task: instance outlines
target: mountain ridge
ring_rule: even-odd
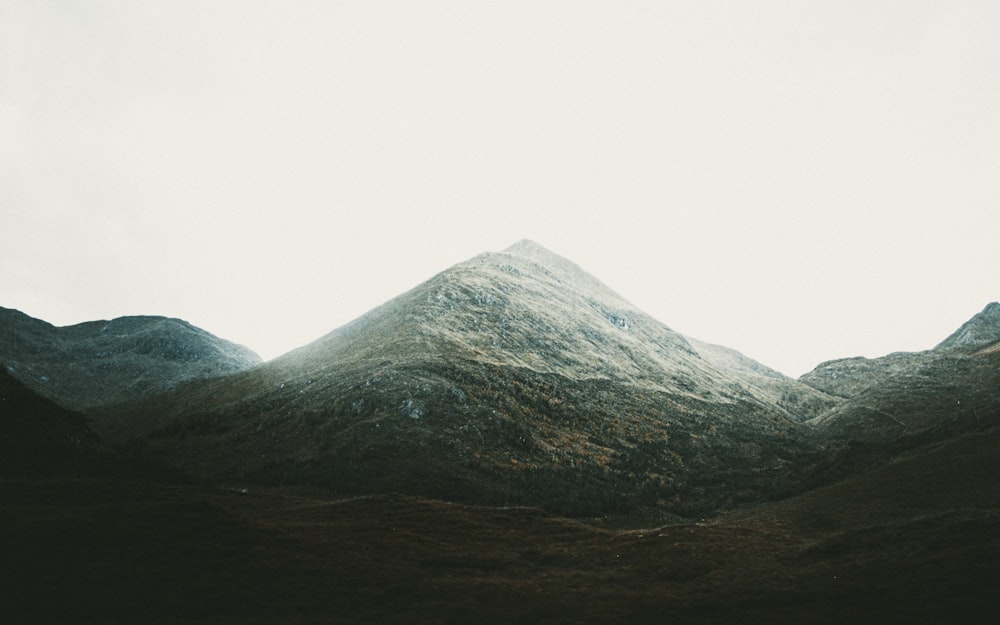
[[[189,380],[221,375],[253,367],[261,363],[260,357],[247,348],[217,337],[183,320],[158,316],[132,316],[86,322],[60,327],[32,317],[18,310],[0,307],[0,360],[6,363],[9,372],[37,392],[73,410],[88,410],[140,397],[149,397]]]
[[[994,301],[932,349],[915,352],[898,352],[877,358],[850,358],[824,362],[800,378],[803,383],[846,400],[825,413],[808,422],[826,437],[877,447],[906,448],[965,431],[977,431],[1000,423],[1000,400],[994,389],[1000,388],[1000,313],[1000,305]]]
[[[316,340],[266,363],[246,364],[222,375],[191,376],[144,394],[122,396],[93,410],[97,432],[119,445],[143,447],[158,460],[206,481],[319,487],[345,494],[392,492],[475,503],[520,502],[574,515],[650,507],[672,514],[699,514],[801,492],[930,441],[1000,423],[1000,406],[991,389],[998,385],[991,317],[999,306],[992,304],[959,330],[961,350],[947,340],[932,351],[828,361],[796,381],[734,350],[685,337],[640,310],[576,264],[526,239],[500,251],[483,253],[451,267]],[[190,325],[154,316],[74,325],[74,332],[130,335],[150,324]]]

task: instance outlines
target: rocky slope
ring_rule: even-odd
[[[997,346],[1000,341],[1000,303],[992,302],[955,332],[935,347],[936,351],[953,350],[959,350],[971,352],[990,349]]]
[[[105,416],[99,423],[113,440],[142,440],[158,456],[191,473],[215,480],[314,485],[345,493],[398,492],[482,503],[527,503],[578,516],[654,505],[690,515],[732,502],[760,500],[800,488],[796,465],[817,451],[805,422],[840,400],[770,370],[730,350],[691,341],[643,313],[579,267],[527,240],[499,253],[483,254],[449,269],[313,343],[255,369],[212,381],[192,384],[175,393]]]
[[[260,357],[248,349],[218,338],[181,320],[154,316],[123,317],[108,321],[93,321],[65,327],[57,327],[15,310],[0,307],[0,361],[4,362],[12,375],[40,394],[74,410],[85,410],[158,394],[189,380],[233,373],[260,364]]]

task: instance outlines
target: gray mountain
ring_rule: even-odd
[[[871,387],[880,385],[894,376],[902,374],[913,369],[926,361],[931,354],[926,352],[898,352],[877,358],[855,357],[832,360],[820,364],[816,368],[800,377],[800,381],[828,394],[846,399],[854,397]]]
[[[894,449],[904,449],[929,441],[942,439],[963,431],[978,430],[1000,423],[1000,304],[992,303],[933,349],[920,352],[901,352],[874,359],[854,358],[825,362],[799,380],[831,395],[843,397],[846,401],[808,422],[821,434],[831,439],[852,441]]]
[[[936,346],[935,350],[945,350],[958,349],[970,351],[998,348],[1000,343],[1000,302],[991,302],[983,310],[961,326],[958,330]]]
[[[154,395],[193,379],[229,374],[258,365],[262,360],[249,349],[221,339],[178,319],[152,316],[121,317],[110,321],[93,321],[65,327],[57,327],[16,310],[0,307],[0,358],[12,375],[40,394],[74,410],[86,410]]]
[[[192,383],[172,394],[103,416],[97,423],[109,439],[143,441],[152,454],[192,474],[215,480],[321,486],[341,493],[399,492],[481,503],[525,502],[568,514],[595,514],[656,505],[689,515],[736,501],[756,501],[799,488],[795,467],[817,450],[806,422],[841,400],[781,375],[733,351],[690,340],[643,313],[578,266],[525,240],[501,252],[482,254],[448,270],[310,344],[262,366],[215,380]]]

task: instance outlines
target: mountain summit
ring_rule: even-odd
[[[522,502],[573,514],[595,513],[670,500],[688,510],[711,508],[735,491],[719,477],[742,471],[737,497],[750,500],[780,492],[785,481],[795,480],[790,461],[809,452],[808,432],[801,423],[839,401],[727,349],[692,342],[641,311],[578,266],[532,242],[522,241],[501,252],[482,254],[450,268],[313,343],[249,371],[184,387],[173,395],[102,420],[105,435],[117,440],[140,439],[158,456],[191,473],[218,480],[318,485],[346,493],[396,492],[483,503]]]
[[[704,343],[697,350],[688,339],[637,308],[574,263],[526,239],[498,253],[485,253],[459,264],[311,344],[278,359],[276,366],[304,373],[315,370],[395,363],[461,359],[482,364],[520,368],[573,380],[611,380],[662,392],[728,401],[743,400],[778,403],[774,393],[788,395],[786,385],[803,394],[804,406],[786,401],[785,416],[797,421],[810,416],[821,396],[762,365],[735,367],[732,355]]]
[[[545,373],[555,373],[572,379],[611,378],[634,383],[663,384],[663,372],[692,374],[686,362],[694,352],[685,338],[645,315],[579,267],[533,243],[524,240],[503,252],[483,254],[457,265],[312,344],[281,359],[283,364],[305,367],[382,361],[387,358],[396,362],[438,358],[461,358],[498,365],[522,367]]]

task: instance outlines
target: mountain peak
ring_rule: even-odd
[[[519,257],[536,263],[550,269],[561,267],[565,269],[572,268],[574,273],[583,272],[583,270],[566,258],[555,253],[541,245],[529,239],[522,239],[499,253]]]
[[[502,251],[502,253],[524,256],[544,255],[555,256],[552,252],[536,242],[529,239],[522,239]]]
[[[514,256],[539,266],[549,274],[564,282],[572,284],[579,288],[586,289],[600,289],[620,299],[620,296],[587,271],[567,258],[555,253],[541,245],[529,239],[523,239],[498,253],[502,255]]]
[[[991,302],[979,313],[974,316],[951,335],[935,347],[935,349],[962,349],[966,348],[973,349],[986,346],[1000,340],[1000,302]]]

